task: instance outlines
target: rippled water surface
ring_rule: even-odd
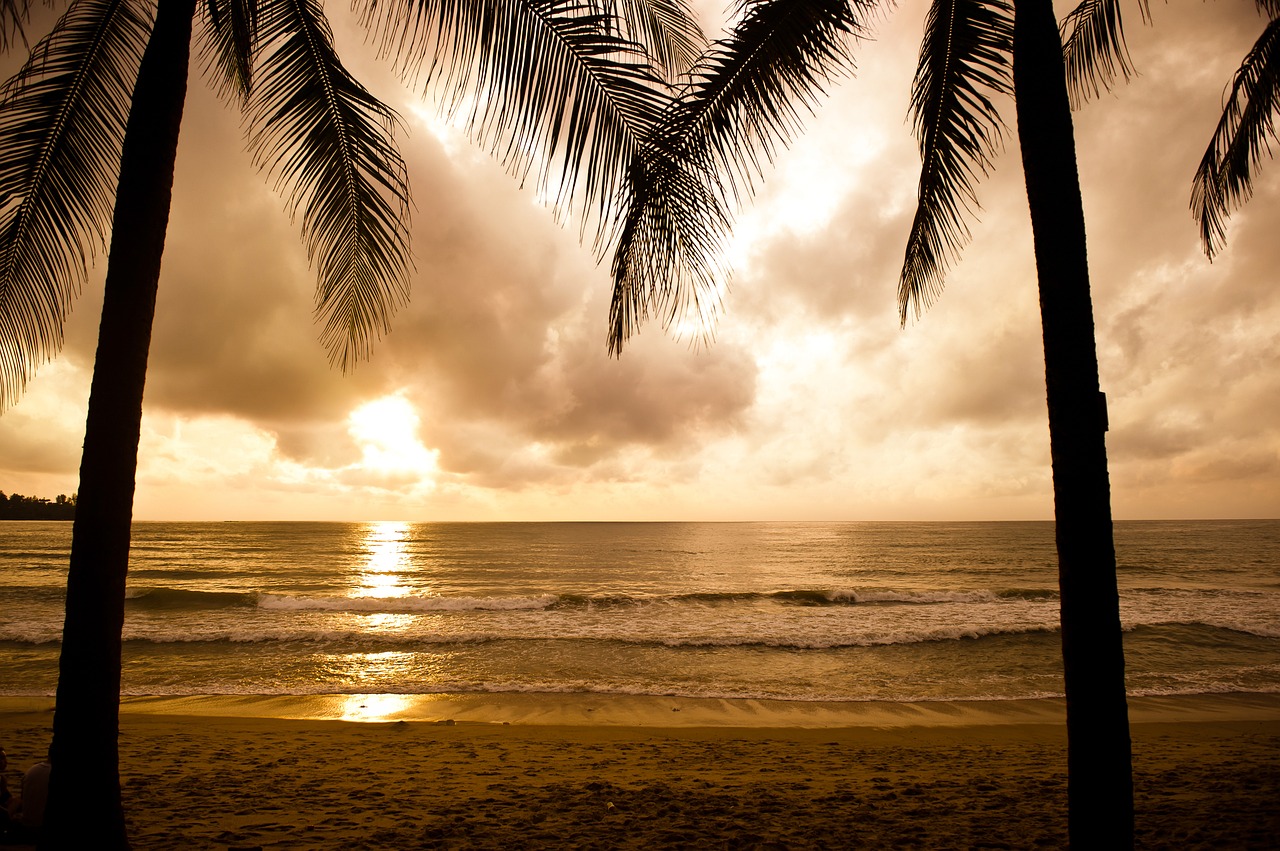
[[[1061,694],[1057,585],[1052,523],[447,524],[229,523],[136,523],[126,613],[124,691],[128,694],[219,694],[580,692],[821,700],[1011,698]],[[1280,692],[1280,521],[1162,522],[1117,523],[1116,535],[1129,688],[1135,694]],[[0,644],[4,657],[0,694],[51,695],[55,685],[70,523],[0,523]]]

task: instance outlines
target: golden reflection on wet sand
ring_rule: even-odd
[[[396,694],[353,694],[344,697],[339,720],[352,721],[386,721],[403,712],[409,707],[412,701],[412,696]]]

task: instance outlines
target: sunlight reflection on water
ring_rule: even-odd
[[[415,615],[404,613],[370,613],[358,615],[357,619],[362,632],[370,634],[400,634],[414,625]]]
[[[351,597],[400,598],[408,596],[412,590],[403,582],[410,567],[405,545],[409,530],[409,524],[402,522],[378,522],[369,524],[365,532],[363,545],[368,555],[358,576],[359,585],[351,589]]]

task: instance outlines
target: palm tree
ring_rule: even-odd
[[[904,325],[911,309],[918,315],[940,292],[946,262],[956,256],[969,235],[963,217],[977,204],[972,183],[989,169],[1003,126],[992,96],[1013,94],[1032,226],[1042,321],[1059,569],[1061,634],[1067,714],[1070,840],[1080,847],[1131,847],[1133,840],[1133,792],[1123,652],[1105,442],[1107,414],[1099,383],[1084,226],[1066,69],[1075,68],[1080,82],[1130,73],[1115,5],[1107,0],[1086,0],[1068,16],[1066,39],[1060,36],[1050,0],[936,0],[931,7],[911,101],[923,160],[918,203],[899,282],[900,317]]]
[[[1251,197],[1254,171],[1260,167],[1263,152],[1271,153],[1267,138],[1278,139],[1274,124],[1280,112],[1280,0],[1255,0],[1258,11],[1268,22],[1232,80],[1222,114],[1192,181],[1191,210],[1199,229],[1203,250],[1211,260],[1225,242],[1225,219]],[[1118,0],[1084,0],[1063,22],[1062,28],[1068,87],[1073,106],[1078,106],[1112,86],[1118,76],[1128,80],[1135,72],[1125,46],[1122,17]],[[1148,0],[1137,0],[1143,21],[1152,22]],[[1118,730],[1111,730],[1115,748],[1120,745]],[[1064,647],[1067,638],[1064,616]]]
[[[85,848],[82,829],[92,828],[94,848],[127,847],[117,767],[117,737],[124,595],[142,399],[188,67],[195,0],[162,0],[154,11],[135,0],[76,0],[8,85],[0,109],[0,186],[7,201],[0,233],[0,375],[5,403],[15,400],[37,363],[57,352],[66,311],[86,273],[86,261],[111,232],[103,310],[90,398],[69,573],[52,754],[56,762],[43,846]],[[319,6],[310,0],[281,0],[252,6],[236,0],[216,0],[206,7],[205,39],[210,73],[226,93],[235,92],[250,120],[250,144],[258,164],[286,190],[290,211],[301,214],[304,240],[320,281],[317,310],[333,360],[345,367],[364,354],[407,293],[407,177],[392,137],[397,117],[348,74],[332,49],[330,31]]]
[[[0,404],[15,401],[38,363],[57,353],[65,314],[110,223],[111,245],[74,529],[53,744],[56,771],[43,846],[85,848],[80,826],[91,827],[93,848],[128,847],[118,779],[117,738],[124,595],[143,388],[186,82],[195,0],[161,0],[152,25],[146,0],[76,0],[9,85],[0,104],[0,199]],[[220,91],[238,100],[249,118],[249,145],[258,166],[274,177],[291,213],[301,213],[303,238],[319,278],[317,312],[332,362],[346,369],[365,356],[407,294],[407,174],[392,137],[398,118],[347,73],[334,53],[324,13],[314,0],[208,0],[203,18],[206,65]],[[543,187],[554,188],[561,209],[598,217],[603,235],[619,168],[667,95],[658,73],[683,67],[704,41],[683,0],[618,0],[598,4],[547,0],[501,3],[401,2],[384,18],[369,0],[365,22],[383,25],[385,51],[434,58],[450,98],[474,94],[471,127],[485,142],[506,146],[508,164],[522,175],[538,160]],[[0,22],[7,47],[25,19],[29,0],[0,0]],[[111,178],[119,174],[112,208]]]
[[[1013,79],[1019,138],[1033,230],[1046,364],[1046,385],[1055,503],[1055,534],[1059,558],[1060,609],[1068,735],[1068,829],[1071,843],[1078,847],[1133,847],[1133,798],[1131,753],[1105,439],[1108,426],[1105,397],[1100,391],[1082,204],[1062,49],[1051,0],[1016,0],[1014,20]]]
[[[1069,830],[1072,843],[1084,847],[1129,847],[1133,836],[1131,761],[1105,440],[1106,410],[1099,387],[1081,199],[1064,65],[1064,48],[1049,0],[933,0],[911,99],[923,160],[917,212],[910,232],[899,287],[901,319],[924,308],[941,291],[945,264],[958,254],[969,233],[963,218],[977,204],[972,184],[989,170],[1002,125],[993,97],[1013,94],[1031,216],[1040,293],[1055,503],[1068,735]],[[858,35],[866,5],[818,0],[742,0],[733,37],[717,43],[692,71],[666,123],[660,126],[631,174],[629,203],[614,267],[614,309],[610,341],[614,353],[655,308],[668,323],[691,303],[698,310],[716,291],[720,271],[714,262],[734,204],[751,189],[752,175],[799,126],[798,104],[810,106],[826,82],[851,67],[847,38]],[[1110,0],[1084,0],[1077,13],[1081,27],[1065,51],[1096,68],[1116,54],[1106,48],[1118,42],[1118,17]]]
[[[1204,251],[1211,260],[1225,242],[1225,219],[1252,196],[1253,172],[1260,166],[1263,152],[1271,153],[1267,138],[1280,141],[1275,124],[1280,115],[1280,0],[1255,0],[1259,13],[1269,20],[1234,76],[1223,112],[1193,180],[1191,203],[1193,215],[1199,227]]]

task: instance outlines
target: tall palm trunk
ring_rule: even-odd
[[[1124,678],[1124,665],[1105,444],[1106,408],[1100,390],[1087,262],[1083,211],[1060,39],[1050,0],[1016,0],[1013,58],[1017,122],[1033,230],[1042,319],[1055,506],[1068,736],[1069,834],[1073,848],[1132,848],[1133,810],[1130,744]]]
[[[154,28],[142,59],[124,139],[100,329],[87,420],[69,570],[52,751],[54,769],[42,848],[128,848],[118,771],[118,730],[122,631],[136,465],[147,360],[171,196],[178,137],[185,96],[194,0],[160,0]]]

